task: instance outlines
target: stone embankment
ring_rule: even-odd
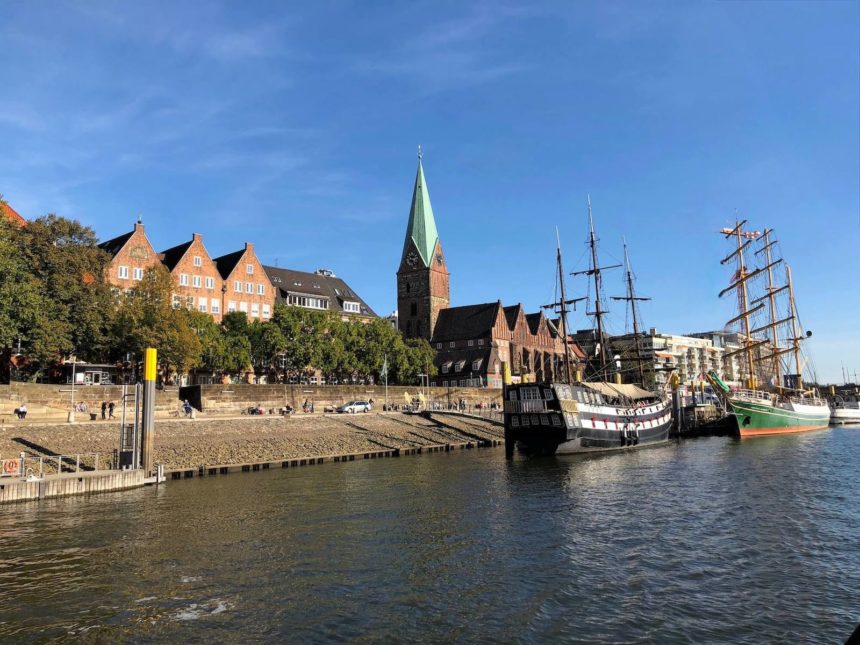
[[[484,420],[439,415],[438,420],[415,415],[373,412],[365,414],[335,415],[250,416],[188,419],[160,419],[156,425],[154,462],[163,464],[168,471],[210,466],[305,458],[396,449],[400,450],[452,443],[498,441],[503,438],[502,428]],[[81,461],[82,466],[92,467],[97,453],[100,465],[110,463],[119,440],[119,423],[106,421],[69,424],[8,424],[0,429],[0,457],[8,458],[25,451],[29,465],[37,464],[42,456],[46,474],[54,471],[55,456],[85,454]]]

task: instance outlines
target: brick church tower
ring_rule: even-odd
[[[430,341],[440,310],[450,307],[449,275],[438,235],[422,164],[422,155],[419,147],[419,159],[408,225],[400,265],[397,273],[398,315],[400,331],[406,339],[424,338]]]

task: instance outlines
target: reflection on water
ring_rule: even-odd
[[[504,461],[502,450],[471,451],[176,482],[160,488],[4,507],[0,525],[0,638],[14,640],[156,641],[289,639],[316,642],[335,640],[595,641],[843,641],[860,618],[860,430],[841,428],[819,433],[738,441],[724,438],[703,439],[627,454]]]

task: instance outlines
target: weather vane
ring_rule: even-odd
[[[418,146],[418,150],[417,155],[420,161],[423,157],[423,154],[421,145],[419,143]]]

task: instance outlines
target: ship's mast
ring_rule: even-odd
[[[636,303],[638,301],[646,301],[651,299],[646,297],[638,297],[635,295],[632,269],[630,264],[626,240],[623,241],[626,272],[627,297],[612,297],[613,300],[625,300],[630,302],[633,326],[636,357],[641,385],[645,388],[645,380],[643,362],[639,339],[640,335],[639,330]]]
[[[773,265],[771,249],[776,242],[769,239],[774,229],[765,229],[762,235],[763,247],[755,252],[758,254],[764,252],[765,256],[767,272],[767,292],[766,296],[769,304],[770,338],[772,347],[773,367],[773,374],[778,388],[782,388],[781,363],[780,357],[781,349],[779,343],[777,314],[776,309],[776,293],[778,289],[774,287],[773,274]]]
[[[565,353],[565,370],[566,382],[570,384],[573,382],[571,370],[571,360],[569,342],[567,327],[567,314],[565,290],[565,284],[560,243],[560,239],[558,229],[556,229],[557,239],[557,267],[559,280],[560,296],[560,315],[561,329]]]
[[[560,316],[561,335],[563,339],[565,355],[564,359],[565,363],[565,375],[568,383],[573,383],[571,368],[572,368],[572,360],[570,352],[569,339],[567,328],[567,305],[572,304],[575,310],[576,302],[584,300],[583,298],[566,299],[565,290],[565,284],[559,233],[556,228],[557,240],[557,266],[560,295],[560,300],[542,307],[546,309],[552,309],[558,312]]]
[[[796,367],[797,379],[796,386],[798,391],[802,391],[803,387],[802,370],[800,344],[801,339],[799,333],[796,316],[796,309],[791,272],[790,266],[786,265],[787,282],[789,291],[789,304],[791,316],[792,328],[792,338]]]
[[[737,244],[736,250],[720,262],[725,264],[737,255],[739,268],[737,274],[737,279],[726,289],[721,292],[720,296],[733,289],[738,287],[739,315],[730,322],[742,321],[744,337],[744,352],[746,356],[746,361],[749,381],[748,385],[751,389],[755,389],[755,372],[753,368],[752,350],[754,345],[751,335],[750,314],[752,313],[748,308],[748,301],[747,280],[759,272],[747,272],[744,252],[749,245],[758,235],[757,233],[743,232],[742,228],[746,220],[737,222],[733,229],[723,229],[722,233],[728,238],[734,237]]]

